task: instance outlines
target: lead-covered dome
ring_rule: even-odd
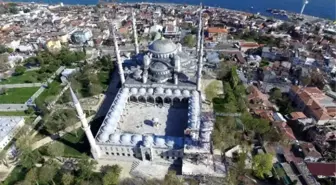
[[[168,39],[158,39],[160,40],[156,40],[150,44],[149,48],[150,52],[155,53],[161,54],[174,53],[178,48],[175,43]]]

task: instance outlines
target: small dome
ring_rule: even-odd
[[[148,94],[153,94],[154,91],[153,88],[149,88],[147,91]]]
[[[162,87],[157,87],[155,93],[159,94],[163,94],[164,90]]]
[[[123,134],[120,139],[121,144],[130,144],[131,142],[131,135],[129,134]]]
[[[190,92],[187,90],[183,90],[183,96],[185,97],[189,97],[190,96]]]
[[[132,138],[132,143],[135,144],[136,144],[140,141],[142,141],[142,135],[133,135]]]
[[[116,120],[115,117],[116,116],[112,116],[108,118],[107,123],[108,125],[113,124],[114,124]]]
[[[154,141],[153,136],[148,136],[150,135],[144,137],[144,142],[143,143],[145,147],[149,147],[152,146]]]
[[[139,93],[142,95],[146,94],[146,89],[144,88],[140,88]]]
[[[199,95],[198,91],[193,90],[195,91],[192,92],[193,96],[198,96]]]
[[[111,134],[109,138],[110,142],[113,143],[119,143],[120,139],[120,134],[116,133],[115,134]]]
[[[150,52],[154,53],[165,54],[174,53],[177,48],[177,47],[171,40],[167,39],[158,39],[151,43],[149,47]]]
[[[102,142],[107,142],[109,140],[109,136],[108,132],[103,132],[101,133],[100,133],[99,137],[99,141]]]
[[[129,93],[129,88],[123,88],[123,92],[125,93]]]
[[[169,137],[167,137],[165,141],[166,145],[170,147],[173,147],[175,142],[174,142],[173,138]]]
[[[165,139],[160,137],[156,137],[155,140],[155,145],[157,146],[164,147],[165,145]]]
[[[172,90],[170,89],[166,89],[165,92],[166,96],[171,96],[172,94]]]
[[[132,94],[134,95],[138,93],[138,89],[136,88],[132,88],[131,91]]]
[[[174,91],[174,95],[177,96],[181,96],[181,91],[179,89],[175,89]]]

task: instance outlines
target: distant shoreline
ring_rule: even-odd
[[[30,2],[25,1],[21,1],[17,0],[19,1],[4,1],[2,2],[8,3],[13,2],[11,3],[25,4],[29,4],[34,2],[35,4],[46,5],[56,5],[62,3],[66,6],[94,6],[98,4],[98,2],[96,3],[84,3],[80,4],[72,3],[66,2],[68,3],[61,2],[55,3],[51,2],[51,3],[28,1]],[[141,3],[145,4],[168,5],[179,6],[184,5],[196,7],[200,5],[194,4],[177,3],[171,2],[173,3],[157,2],[158,3],[150,2],[144,2],[139,1],[135,2],[126,2],[106,3],[109,4],[141,4]],[[205,5],[203,6],[205,6],[213,8],[217,8],[234,12],[245,13],[252,14],[256,14],[255,12],[247,11],[236,9],[232,9],[228,8]],[[267,12],[267,9],[264,10],[260,12],[258,12],[261,16],[268,17],[274,17],[272,18],[288,21],[285,19],[283,19],[284,17],[273,14]],[[304,17],[308,17],[317,19],[321,19],[329,21],[334,21],[332,20],[333,19],[316,16],[305,14],[303,14]],[[297,14],[298,15],[299,13],[286,10],[285,10],[287,13],[293,15],[293,14]],[[273,8],[271,9],[275,9],[277,8]]]

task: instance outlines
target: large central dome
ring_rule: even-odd
[[[176,44],[171,41],[172,40],[166,39],[159,39],[154,41],[150,44],[149,49],[152,53],[159,54],[167,54],[174,53],[177,49],[177,48]]]

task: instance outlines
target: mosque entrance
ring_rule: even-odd
[[[145,159],[149,161],[151,161],[151,159],[150,155],[146,150],[145,155]]]

